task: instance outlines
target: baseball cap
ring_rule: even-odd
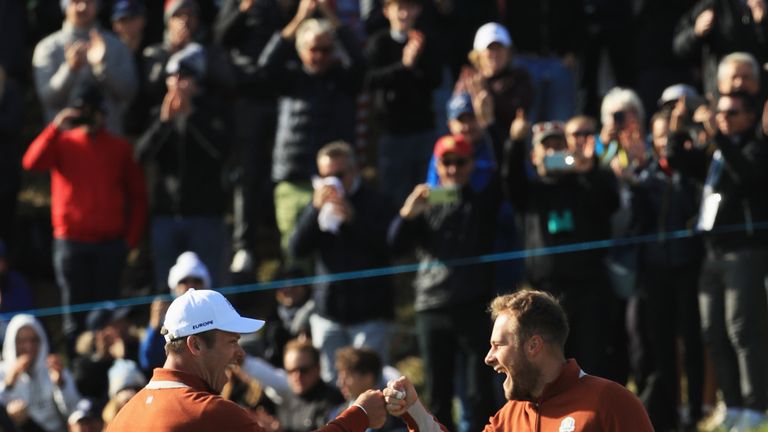
[[[145,7],[139,0],[119,0],[113,4],[111,20],[116,21],[123,18],[129,17],[142,16],[145,12]]]
[[[82,109],[91,109],[106,112],[106,102],[103,94],[96,84],[89,82],[82,82],[76,86],[71,95],[69,106],[73,108]]]
[[[532,128],[533,134],[533,144],[540,144],[547,138],[555,136],[560,136],[565,138],[564,129],[564,124],[559,121],[550,121],[546,122],[541,122],[534,124]]]
[[[164,17],[165,23],[182,8],[189,8],[193,13],[198,14],[198,6],[196,1],[192,0],[165,0],[164,5]]]
[[[184,48],[170,56],[165,69],[166,74],[171,75],[178,73],[183,75],[195,77],[197,79],[201,79],[205,76],[206,68],[206,63],[205,52],[202,46],[197,43],[192,42],[187,44]]]
[[[474,50],[481,50],[486,49],[493,43],[499,43],[506,47],[512,47],[512,40],[506,28],[500,24],[492,22],[482,25],[476,32],[473,45]]]
[[[446,153],[454,153],[462,157],[468,157],[472,156],[472,146],[462,135],[445,135],[437,140],[434,149],[434,156],[439,159],[443,157]]]
[[[468,93],[463,92],[451,97],[447,105],[448,120],[456,120],[462,115],[468,113],[474,114],[471,97]]]
[[[666,88],[658,101],[658,105],[662,106],[668,103],[676,101],[685,96],[690,103],[695,103],[700,101],[701,97],[695,88],[687,84],[676,84]]]
[[[193,288],[174,300],[168,308],[164,322],[164,328],[168,331],[165,335],[166,342],[177,339],[215,329],[239,334],[251,333],[260,329],[265,324],[264,320],[241,317],[231,304],[221,293],[211,290],[197,290]]]
[[[78,401],[74,411],[69,416],[67,420],[70,425],[73,425],[84,419],[101,419],[101,412],[100,407],[93,399],[85,398]]]

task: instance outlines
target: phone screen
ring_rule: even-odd
[[[427,198],[427,202],[431,205],[453,203],[459,200],[459,192],[458,188],[437,187],[430,190]]]
[[[574,157],[570,154],[566,152],[555,152],[554,154],[546,155],[543,162],[546,170],[549,171],[567,170],[572,168],[575,162]]]

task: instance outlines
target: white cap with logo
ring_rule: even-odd
[[[169,341],[215,329],[233,333],[245,334],[257,331],[266,323],[262,320],[242,317],[222,294],[213,290],[200,290],[190,289],[185,293],[178,297],[172,302],[167,311],[164,322],[164,327],[167,331],[164,338]]]

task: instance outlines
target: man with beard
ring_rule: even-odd
[[[541,291],[523,290],[495,298],[490,305],[491,317],[495,320],[490,342],[491,347],[484,361],[498,373],[506,374],[504,392],[508,402],[486,423],[485,431],[510,431],[554,430],[575,432],[592,431],[652,431],[653,427],[640,401],[625,388],[614,382],[586,374],[573,359],[565,359],[564,346],[569,331],[568,322],[562,307],[552,295]],[[389,383],[384,393],[389,413],[403,418],[411,431],[446,431],[421,404],[412,383],[405,376]]]

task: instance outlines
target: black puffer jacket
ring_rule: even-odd
[[[324,145],[337,139],[353,143],[355,138],[356,100],[364,79],[365,63],[359,44],[349,29],[340,27],[335,34],[349,61],[345,63],[338,63],[323,74],[310,74],[295,60],[295,48],[293,42],[276,33],[265,48],[259,60],[259,67],[265,79],[278,92],[278,125],[272,165],[272,178],[276,181],[307,181],[316,171],[316,152]]]

